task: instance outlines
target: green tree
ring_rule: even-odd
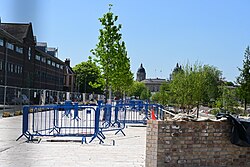
[[[100,18],[99,19],[103,28],[99,30],[100,34],[99,37],[99,41],[95,49],[90,50],[95,57],[95,61],[99,64],[104,79],[105,85],[105,93],[107,98],[107,93],[108,89],[112,89],[116,92],[123,92],[128,90],[131,85],[133,81],[133,75],[130,69],[130,60],[127,56],[127,53],[124,40],[122,42],[122,34],[118,32],[120,32],[121,28],[121,24],[116,25],[115,23],[118,19],[118,16],[115,16],[111,11],[111,3],[110,6],[109,11]]]
[[[144,92],[144,93],[143,97],[146,93],[145,92],[147,92],[147,89],[144,83],[136,81],[135,80],[129,90],[128,95],[130,96],[134,96],[140,98],[143,93]]]
[[[191,67],[188,65],[186,65],[185,68],[179,71],[174,72],[171,79],[172,79],[170,82],[170,93],[172,97],[171,98],[171,102],[175,104],[179,105],[179,107],[183,108],[188,104],[187,99],[188,101],[188,96],[190,101],[191,95],[191,93],[192,85],[190,85],[190,79],[191,79],[190,75]]]
[[[159,100],[160,102],[160,94],[161,93],[157,92],[153,94],[151,98],[153,102],[160,103]]]
[[[206,65],[203,66],[204,80],[205,80],[204,83],[206,84],[205,87],[206,89],[203,94],[203,104],[207,104],[206,105],[210,104],[210,103],[215,101],[220,95],[219,87],[220,87],[222,83],[221,80],[222,72],[216,68],[212,66]],[[228,84],[230,84],[229,81]]]
[[[160,87],[160,91],[155,93],[152,97],[152,100],[163,105],[168,105],[169,103],[169,96],[170,98],[169,91],[169,84],[166,82],[164,82]]]
[[[228,111],[233,111],[236,109],[233,107],[237,107],[239,105],[238,102],[236,93],[236,89],[225,85],[224,85],[219,88],[222,90],[220,90],[222,93],[221,97],[218,98],[216,102],[216,107],[221,108],[223,108]]]
[[[197,118],[199,115],[199,108],[200,104],[204,101],[204,92],[205,94],[208,89],[207,85],[208,86],[206,82],[206,76],[203,70],[201,65],[195,65],[194,68],[193,72],[192,70],[193,77],[194,83],[193,81],[192,89],[191,94],[192,92],[192,99],[197,108]]]
[[[151,94],[150,90],[146,88],[147,89],[143,89],[142,93],[141,91],[140,99],[143,100],[150,100]]]
[[[170,83],[170,92],[172,99],[170,98],[173,102],[178,104],[183,108],[189,109],[195,106],[197,106],[197,107],[199,111],[199,105],[202,104],[206,104],[212,100],[217,98],[219,94],[218,93],[219,79],[220,81],[221,72],[214,67],[206,65],[203,66],[197,63],[193,66],[192,66],[188,64],[179,72],[175,72],[172,77],[172,79]]]
[[[73,66],[73,70],[76,74],[76,79],[77,85],[79,92],[94,93],[92,92],[99,93],[103,93],[103,80],[101,76],[101,72],[99,68],[96,64],[95,61],[94,63],[90,57],[89,60],[85,62],[82,62],[74,67]]]
[[[237,83],[240,85],[238,89],[239,94],[240,98],[244,101],[244,109],[246,112],[247,105],[250,101],[250,69],[250,53],[249,46],[248,46],[245,51],[243,63],[243,67],[242,68],[238,68],[240,72],[240,76],[238,77],[237,78]]]

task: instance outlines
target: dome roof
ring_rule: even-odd
[[[138,69],[137,73],[146,73],[146,72],[142,64],[141,65]]]

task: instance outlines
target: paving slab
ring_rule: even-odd
[[[26,138],[22,138],[18,141],[15,140],[21,135],[22,117],[20,116],[15,117],[0,119],[0,167],[46,167],[44,166],[52,167],[65,167],[69,166],[73,167],[112,167],[110,166],[119,167],[145,167],[146,141],[146,126],[128,126],[124,130],[126,136],[123,136],[121,132],[115,135],[113,131],[109,132],[105,132],[106,139],[104,140],[104,144],[99,144],[99,140],[95,139],[92,143],[86,144],[81,144],[81,138],[59,137],[61,138],[42,138],[41,142],[26,142]],[[47,142],[52,140],[57,142]]]

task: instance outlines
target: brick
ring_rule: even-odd
[[[150,130],[147,129],[148,133],[146,134],[152,136],[150,137],[147,136],[147,151],[150,154],[155,156],[149,156],[147,154],[146,158],[151,158],[151,161],[146,159],[146,162],[151,162],[150,165],[161,166],[177,166],[250,166],[248,162],[250,158],[250,148],[244,148],[233,145],[230,143],[229,138],[231,127],[227,122],[176,122],[160,122],[156,123],[153,121],[153,126],[149,126]],[[170,161],[166,163],[166,157],[168,156],[172,157]],[[174,133],[179,135],[173,135],[173,137],[169,137]],[[164,152],[168,152],[168,155],[164,155]],[[157,130],[152,130],[152,128],[156,128]],[[153,137],[153,135],[157,137]]]
[[[186,164],[187,160],[185,159],[181,159],[176,162],[179,164]]]

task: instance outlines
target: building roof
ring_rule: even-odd
[[[4,30],[11,35],[17,39],[21,41],[23,41],[23,40],[27,35],[29,28],[29,27],[31,24],[32,23],[27,24],[15,23],[1,23],[0,26],[0,28]]]
[[[167,79],[155,78],[151,78],[147,79],[140,81],[146,84],[160,84],[167,81],[165,80]]]
[[[65,67],[66,73],[67,74],[71,75],[75,74],[71,67],[70,67],[66,65]]]
[[[35,51],[43,55],[44,56],[46,56],[46,58],[51,58],[49,59],[53,60],[57,62],[61,62],[59,63],[65,64],[63,61],[56,57],[52,56],[49,54],[41,50],[36,48],[35,50],[37,50]]]

